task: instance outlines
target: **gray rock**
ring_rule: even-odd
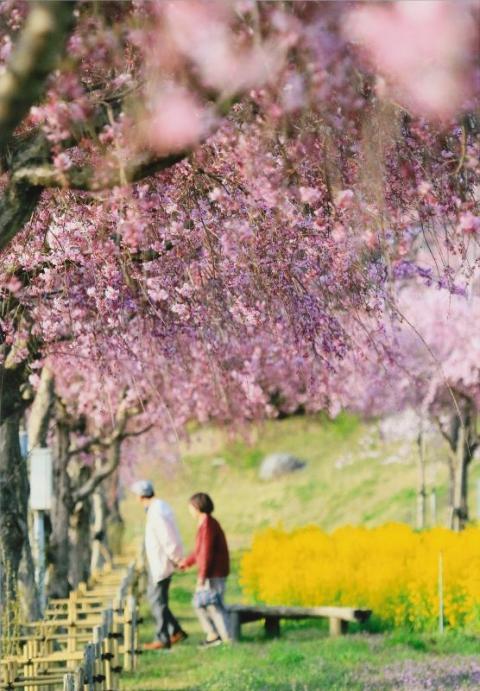
[[[260,480],[270,480],[302,469],[306,466],[306,462],[301,460],[290,454],[286,453],[273,453],[264,458],[260,466],[259,473]]]
[[[212,467],[217,468],[221,468],[227,465],[227,463],[225,459],[221,457],[217,457],[213,459],[212,459],[211,463]]]

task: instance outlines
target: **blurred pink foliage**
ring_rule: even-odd
[[[478,16],[474,13],[476,3],[450,0],[402,0],[391,3],[369,3],[355,9],[345,18],[345,34],[356,43],[360,44],[378,69],[391,84],[391,93],[413,111],[428,117],[451,118],[462,108],[473,87],[475,58],[478,59]]]
[[[101,3],[105,16],[84,5],[69,43],[69,57],[50,81],[45,99],[31,110],[18,134],[44,133],[50,147],[49,159],[63,184],[44,191],[30,221],[0,258],[0,300],[5,307],[0,316],[0,333],[12,359],[26,363],[34,385],[45,358],[54,365],[60,391],[75,415],[86,415],[92,429],[110,428],[120,401],[139,405],[134,428],[152,424],[163,439],[174,440],[191,420],[231,425],[300,410],[338,412],[342,405],[355,405],[353,380],[376,355],[385,371],[393,372],[403,352],[384,321],[397,286],[422,284],[411,300],[434,312],[429,300],[464,292],[478,269],[479,144],[473,128],[436,120],[461,113],[470,74],[472,34],[467,6],[439,3],[368,4],[352,10],[350,3],[158,2]],[[346,20],[348,37],[367,42],[380,72],[395,81],[413,114],[397,113],[382,131],[381,100],[371,89],[372,77],[342,31]],[[180,163],[128,186],[125,179],[108,190],[108,179],[138,155],[160,156],[178,151],[186,154]],[[68,188],[68,174],[84,167],[106,188],[90,193]],[[371,370],[362,393],[369,400],[386,393]],[[94,137],[90,132],[99,113],[109,109],[107,122]],[[409,397],[403,385],[397,403]],[[454,300],[466,320],[460,297]],[[6,56],[10,42],[1,40]],[[375,137],[367,127],[376,123]]]
[[[187,91],[174,86],[165,88],[156,95],[156,99],[153,105],[151,117],[147,118],[143,135],[145,143],[158,154],[162,155],[187,149],[200,142],[212,128],[214,120],[213,116],[199,102],[194,96]]]

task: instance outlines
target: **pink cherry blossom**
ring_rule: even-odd
[[[462,106],[472,85],[472,47],[477,40],[473,5],[463,2],[418,0],[414,2],[403,0],[383,5],[370,3],[352,10],[345,23],[345,31],[349,38],[360,44],[373,61],[376,68],[391,80],[393,95],[401,100],[404,105],[427,116],[452,117]]]
[[[186,91],[175,87],[167,87],[156,95],[151,117],[147,120],[143,134],[144,140],[147,145],[159,154],[167,154],[183,150],[199,143],[209,131],[213,124],[212,116],[193,96]]]

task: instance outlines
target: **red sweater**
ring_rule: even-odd
[[[218,521],[207,513],[206,518],[199,527],[196,535],[195,550],[187,557],[185,562],[186,566],[191,566],[196,563],[198,568],[198,575],[201,580],[216,577],[226,577],[229,573],[229,553],[225,535]]]

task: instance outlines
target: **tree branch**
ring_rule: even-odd
[[[120,456],[121,439],[119,436],[108,450],[108,460],[89,477],[87,481],[73,492],[73,499],[76,504],[92,494],[100,483],[115,471],[119,464],[121,455]]]
[[[0,77],[0,151],[4,150],[16,128],[28,112],[31,106],[41,98],[47,78],[56,66],[59,58],[63,51],[67,36],[73,26],[76,3],[74,0],[60,0],[56,3],[49,0],[40,0],[34,4],[28,16],[23,30],[4,72]]]
[[[16,234],[20,232],[31,217],[41,194],[41,188],[10,184],[0,199],[0,250],[6,247]]]
[[[42,368],[40,384],[35,396],[32,406],[28,422],[28,435],[30,448],[47,446],[47,434],[53,406],[55,393],[54,386],[54,375],[52,370],[46,365]]]
[[[150,153],[140,154],[121,168],[98,174],[94,169],[88,166],[80,168],[73,167],[66,171],[59,171],[54,166],[47,164],[42,164],[34,166],[27,166],[17,169],[12,176],[12,180],[17,184],[29,185],[33,187],[54,188],[64,188],[95,192],[135,182],[150,176],[171,166],[186,158],[190,154],[190,150],[157,158]]]
[[[138,414],[139,408],[129,408],[121,404],[117,413],[116,425],[111,435],[103,439],[95,438],[91,440],[90,448],[96,447],[106,449],[107,453],[107,462],[95,470],[85,483],[76,489],[73,494],[73,499],[75,503],[81,501],[94,492],[100,483],[114,472],[120,463],[121,455],[121,445],[125,438],[132,436],[138,436],[151,429],[152,425],[150,424],[140,430],[133,432],[126,432],[126,427],[130,418]],[[69,455],[73,455],[81,450],[87,450],[84,445],[81,449],[72,451]]]

